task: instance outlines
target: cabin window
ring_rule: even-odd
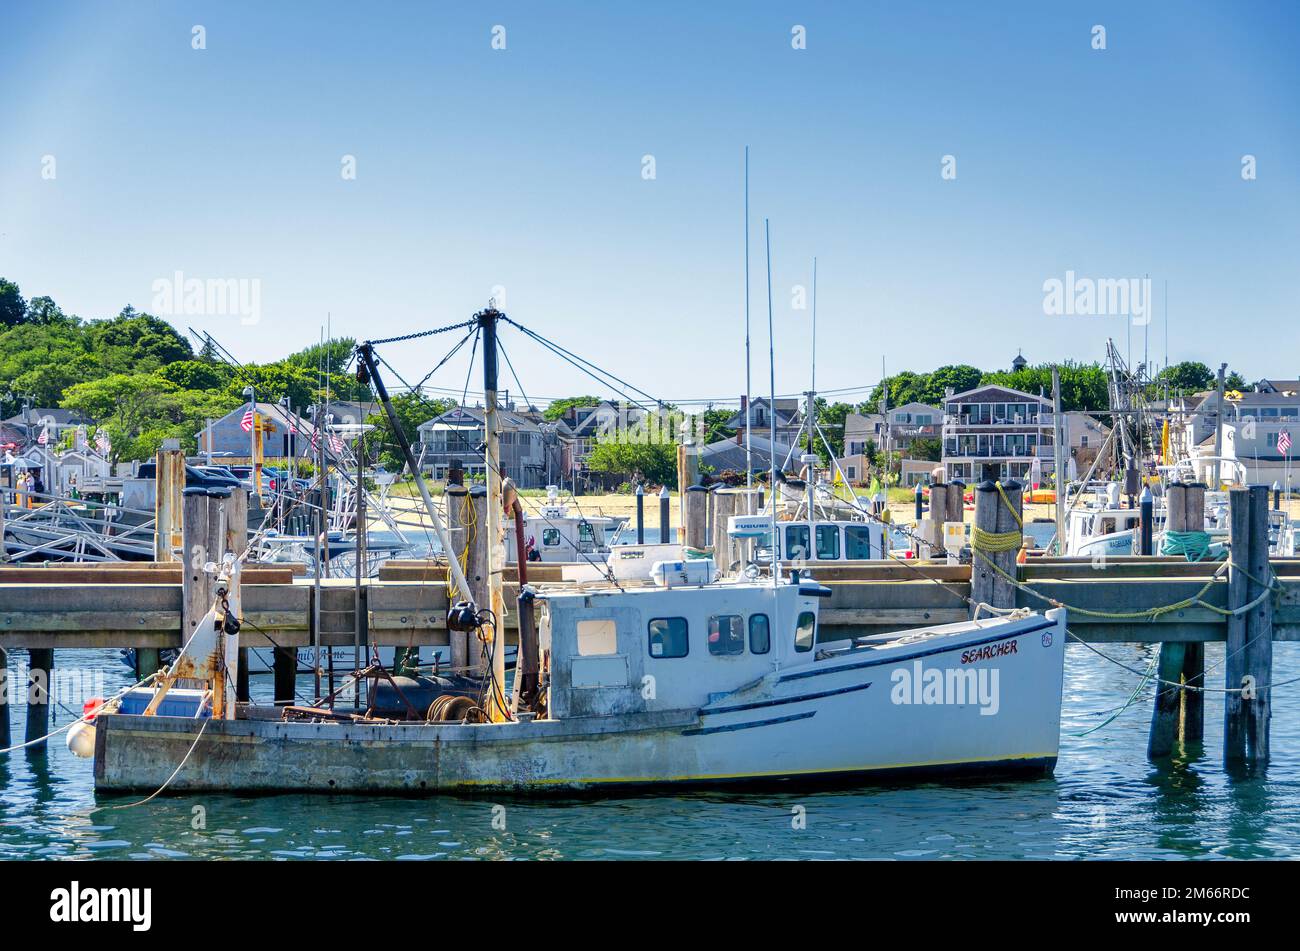
[[[649,653],[653,658],[674,658],[687,656],[689,647],[687,621],[683,618],[657,618],[651,620],[648,625],[649,639]]]
[[[815,641],[815,614],[809,610],[799,614],[795,635],[795,651],[800,652],[806,652],[812,649]]]
[[[617,633],[616,622],[612,619],[578,621],[576,626],[578,654],[582,656],[605,655],[617,654]]]
[[[834,525],[817,525],[816,530],[817,556],[818,560],[838,560],[840,556],[840,543],[839,528]]]
[[[770,628],[768,616],[764,614],[756,614],[749,617],[749,649],[752,654],[767,654],[770,649]]]
[[[745,636],[742,617],[734,615],[710,616],[708,630],[708,646],[710,654],[719,656],[743,655]]]
[[[559,529],[555,528],[547,528],[543,529],[542,536],[543,545],[547,547],[553,547],[560,545],[561,537]]]
[[[810,531],[808,525],[791,525],[786,527],[785,540],[785,557],[794,560],[808,558],[810,554]]]
[[[850,559],[872,559],[870,527],[865,525],[844,525],[845,543],[845,558]]]
[[[579,539],[582,544],[594,544],[594,532],[591,524],[586,521],[579,522]]]

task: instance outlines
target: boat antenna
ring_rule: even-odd
[[[745,422],[746,497],[747,513],[753,514],[754,499],[753,486],[753,471],[751,437],[752,411],[750,404],[752,398],[751,377],[750,300],[749,214],[749,147],[746,145],[744,164],[744,237],[745,283]]]
[[[771,280],[770,221],[765,218],[765,232],[769,349],[770,394],[771,402],[769,408],[769,495],[771,534],[771,550],[773,586],[777,584],[779,572],[779,561],[777,557],[777,472],[775,435],[776,395],[774,353],[774,330]]]

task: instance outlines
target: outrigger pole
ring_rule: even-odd
[[[474,599],[468,582],[456,558],[452,556],[454,549],[444,524],[436,511],[432,498],[418,466],[408,439],[393,407],[387,390],[378,372],[371,342],[367,341],[358,346],[357,352],[366,376],[373,384],[407,465],[411,470],[425,507],[448,560],[452,578],[462,597],[472,603]],[[358,491],[363,491],[363,487],[358,485]]]

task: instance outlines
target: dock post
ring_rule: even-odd
[[[638,545],[645,545],[644,530],[644,491],[642,485],[638,483],[635,491],[636,513],[636,537]]]
[[[8,665],[8,653],[0,647],[0,748],[7,748],[11,745],[10,710],[9,698],[11,685],[9,681],[10,673]]]
[[[712,545],[715,563],[718,569],[725,573],[729,572],[736,560],[733,550],[732,540],[728,534],[729,518],[736,514],[739,496],[734,492],[719,488],[713,494],[714,518],[713,522]]]
[[[705,486],[691,485],[686,489],[684,506],[685,522],[685,543],[687,547],[699,550],[708,547],[707,524],[707,512],[709,501],[709,491]]]
[[[182,575],[182,646],[187,642],[206,613],[212,608],[214,577],[205,570],[206,563],[220,563],[224,541],[221,525],[222,499],[209,496],[209,489],[194,487],[183,492],[183,538],[184,568]]]
[[[1184,690],[1182,700],[1183,709],[1181,734],[1183,741],[1201,742],[1204,737],[1204,693],[1200,690]],[[1185,486],[1185,495],[1183,507],[1185,530],[1202,530],[1204,526],[1204,511],[1206,486],[1202,483],[1192,483]],[[1185,648],[1182,675],[1183,684],[1203,688],[1205,671],[1205,644],[1201,642],[1187,642]]]
[[[917,482],[914,493],[915,511],[915,521],[918,529],[922,520],[924,512],[924,500],[921,482]]]
[[[946,510],[944,514],[944,520],[954,522],[963,522],[965,518],[964,501],[965,483],[959,480],[947,484],[946,497]],[[1020,491],[1018,487],[1016,499],[1020,498]],[[940,526],[940,541],[942,541],[942,526]]]
[[[285,705],[294,703],[296,696],[297,650],[291,647],[274,647],[273,655],[274,700],[277,705]]]
[[[161,563],[177,561],[176,549],[182,546],[183,500],[186,474],[185,455],[177,440],[164,440],[163,447],[155,455],[156,486],[155,499],[155,546],[154,561]]]
[[[469,574],[467,549],[470,543],[472,512],[469,508],[468,490],[459,482],[449,482],[444,492],[446,502],[447,526],[453,550],[447,553],[448,558],[454,558],[467,568],[465,574]],[[463,673],[469,662],[468,631],[448,631],[452,669]],[[449,599],[455,600],[454,592],[449,590]],[[526,558],[526,553],[521,553],[517,557]]]
[[[660,506],[660,544],[671,544],[670,531],[669,492],[666,484],[661,489],[659,496]]]
[[[1154,529],[1153,525],[1154,509],[1154,499],[1149,486],[1144,486],[1140,496],[1140,535],[1139,554],[1145,556],[1153,556]]]
[[[1187,644],[1178,642],[1163,642],[1158,647],[1157,675],[1163,683],[1157,683],[1149,731],[1147,756],[1150,760],[1166,757],[1172,753],[1181,722],[1186,740],[1186,727],[1194,719],[1183,704],[1192,693],[1173,685],[1182,682],[1187,656]],[[1181,483],[1171,483],[1166,492],[1166,533],[1190,531],[1186,504],[1187,488]],[[1143,554],[1148,554],[1146,526],[1151,515],[1149,502],[1145,497],[1149,492],[1145,490],[1142,512],[1143,526]]]
[[[1272,673],[1272,599],[1266,597],[1246,614],[1234,615],[1228,619],[1225,670],[1225,700],[1224,755],[1225,765],[1266,764],[1269,758],[1270,684]],[[1267,534],[1268,486],[1254,486],[1248,489],[1230,489],[1230,525],[1229,608],[1238,608],[1263,596],[1271,579]]]
[[[1016,588],[1004,575],[1015,578],[1017,573],[1016,556],[1020,547],[1022,485],[1013,479],[1003,484],[999,492],[998,482],[987,480],[979,484],[975,492],[976,508],[974,526],[980,533],[1008,536],[1015,532],[1018,543],[1003,550],[978,547],[972,538],[972,546],[976,548],[972,564],[972,599],[976,604],[983,603],[997,609],[1013,608],[1016,604]],[[960,501],[962,497],[961,488],[950,485],[947,490],[949,506],[954,495]],[[1003,501],[1004,492],[1008,501]]]
[[[26,732],[26,742],[41,741],[32,748],[43,749],[45,745],[43,738],[49,733],[49,718],[50,696],[54,663],[54,651],[50,648],[29,648],[29,658]]]
[[[248,544],[248,527],[249,493],[243,487],[232,488],[230,497],[221,501],[225,510],[224,527],[224,551],[232,553],[238,559],[243,557]],[[250,698],[248,651],[246,647],[240,646],[238,650],[238,669],[236,673],[236,701],[241,702],[248,702]]]

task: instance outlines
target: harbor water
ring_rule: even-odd
[[[1273,763],[1264,774],[1244,778],[1225,775],[1221,760],[1223,694],[1207,695],[1205,742],[1158,766],[1145,757],[1152,686],[1116,716],[1141,678],[1072,643],[1067,651],[1061,753],[1054,777],[1039,780],[861,785],[822,790],[722,788],[669,792],[534,799],[493,795],[404,799],[390,797],[165,795],[138,806],[141,796],[96,796],[89,761],[72,756],[59,733],[44,752],[0,753],[0,858],[141,859],[781,859],[1227,859],[1300,858],[1300,683],[1280,687],[1273,700]],[[58,653],[58,666],[101,683],[108,694],[130,683],[131,674],[113,651],[66,650]],[[1278,643],[1273,660],[1276,681],[1300,677],[1300,648]],[[1146,670],[1156,646],[1110,645],[1100,648],[1132,668]],[[1207,647],[1207,684],[1222,685],[1223,645]],[[9,712],[15,741],[21,740],[25,713],[21,696]],[[254,698],[269,698],[270,677],[253,678]],[[67,724],[72,715],[56,707],[54,725]],[[23,651],[12,651],[10,672],[23,658]],[[871,723],[836,726],[870,732]]]

